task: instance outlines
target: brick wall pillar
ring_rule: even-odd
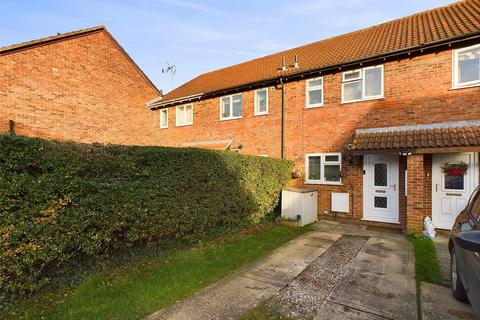
[[[423,220],[425,208],[425,204],[424,200],[425,194],[425,185],[426,181],[425,177],[424,160],[424,156],[420,154],[415,154],[407,157],[407,168],[408,172],[407,185],[408,189],[407,204],[407,233],[421,234],[423,229]]]

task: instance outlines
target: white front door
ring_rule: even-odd
[[[478,183],[478,163],[476,153],[458,153],[456,154],[434,154],[432,160],[432,220],[436,227],[443,229],[451,229],[457,216],[465,207],[471,194]],[[462,161],[470,165],[465,175],[448,175],[443,173],[441,167],[447,162],[452,164],[461,162]]]
[[[393,223],[399,223],[398,195],[399,179],[399,167],[397,155],[366,155],[364,158],[363,196],[363,220]]]

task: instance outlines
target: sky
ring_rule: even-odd
[[[450,0],[355,0],[343,1],[321,0],[277,0],[273,1],[251,0],[135,0],[29,0],[0,0],[0,46],[4,46],[98,25],[104,25],[156,85],[165,93],[203,73],[273,53],[387,21],[414,13],[455,2]],[[169,65],[176,65],[176,75],[161,73]]]

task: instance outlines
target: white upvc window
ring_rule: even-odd
[[[341,184],[341,153],[313,153],[311,154],[306,154],[305,159],[305,183],[310,184]]]
[[[193,123],[193,105],[191,104],[186,105],[177,106],[176,109],[176,126],[183,126],[192,125]]]
[[[344,72],[342,76],[342,103],[345,103],[384,98],[384,72],[383,65],[378,66],[368,67],[351,71]]]
[[[242,118],[243,114],[242,107],[242,94],[234,94],[236,95],[225,96],[220,98],[220,120],[226,120]]]
[[[454,50],[453,55],[453,69],[452,67],[453,75],[453,88],[457,88],[473,86],[480,85],[480,45],[475,45],[470,47]]]
[[[255,91],[254,102],[254,115],[263,115],[268,114],[268,88],[263,88]]]
[[[168,128],[168,109],[161,109],[160,112],[160,128]]]
[[[321,78],[318,78],[306,80],[306,108],[311,108],[316,107],[323,106],[324,102],[323,77],[319,77]]]

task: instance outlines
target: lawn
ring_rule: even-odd
[[[439,285],[444,285],[444,284],[439,261],[433,241],[429,238],[421,236],[410,235],[408,239],[412,242],[415,256],[415,273],[416,285],[417,307],[417,312],[420,320],[421,318],[421,303],[420,299],[421,295],[420,288],[421,282],[427,282]]]
[[[293,319],[286,317],[265,301],[249,312],[242,317],[241,320],[293,320]]]
[[[442,285],[443,281],[440,265],[437,255],[435,246],[433,242],[430,238],[422,237],[410,236],[409,239],[412,243],[414,248],[415,260],[415,267],[416,279],[417,283],[426,282]]]
[[[8,313],[4,318],[32,319],[139,319],[159,309],[174,303],[221,278],[237,268],[260,257],[310,229],[309,227],[294,228],[276,224],[256,228],[248,232],[244,232],[201,244],[187,250],[173,250],[154,257],[140,258],[135,261],[102,273],[93,275],[81,283],[77,288],[60,290],[54,293],[43,293],[34,299],[22,303]]]

